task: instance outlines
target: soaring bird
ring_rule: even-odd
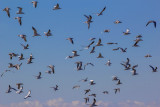
[[[101,92],[104,94],[108,94],[110,92],[106,91]]]
[[[113,22],[116,24],[123,23],[121,21],[117,20]]]
[[[97,16],[103,15],[103,13],[106,9],[106,5],[100,13],[97,13]]]
[[[145,55],[144,57],[148,58],[149,57],[153,57],[149,54]]]
[[[21,27],[22,23],[22,19],[21,21],[22,17],[15,17],[15,19],[17,19]]]
[[[14,67],[18,70],[19,70],[22,64],[22,63],[18,64],[12,66]]]
[[[150,21],[148,21],[146,25],[147,26],[151,23],[153,23],[155,28],[156,28],[156,21],[152,20]]]
[[[118,43],[109,42],[105,44],[111,45],[116,44],[117,46]]]
[[[126,32],[123,32],[124,35],[128,35],[131,34],[129,29],[126,29]]]
[[[96,46],[103,46],[103,44],[101,44],[101,38],[99,38],[98,43],[97,42]]]
[[[89,65],[94,66],[94,64],[90,63],[86,63],[84,66],[84,71],[86,67],[87,66]]]
[[[127,52],[127,48],[119,48],[122,50],[120,51],[124,53],[125,52]]]
[[[93,44],[94,44],[95,41],[93,41],[84,49],[89,49],[89,47]]]
[[[4,12],[5,10],[7,14],[10,19],[10,8],[7,7],[3,9]]]
[[[17,91],[17,90],[9,85],[8,87],[8,91],[7,89],[6,93],[10,93],[11,91],[12,90]]]
[[[89,97],[85,97],[84,100],[85,98],[85,103],[86,105],[88,101],[89,103]]]
[[[157,72],[157,69],[159,68],[155,67],[155,69],[153,66],[149,65],[152,69],[152,72]]]
[[[120,88],[115,88],[114,91],[115,89],[115,94],[118,92],[120,92]]]
[[[75,85],[75,87],[74,85],[72,89],[76,89],[74,88],[79,89],[80,87],[80,85]]]
[[[49,28],[48,32],[44,32],[45,36],[48,36],[46,37],[51,36],[52,36],[51,30]]]
[[[30,3],[33,3],[33,7],[36,8],[37,6],[38,1],[37,3],[37,1],[33,1]]]
[[[53,10],[57,10],[61,9],[58,3],[54,6]]]
[[[40,36],[37,32],[37,31],[32,25],[32,29],[34,32],[33,38],[35,36]]]
[[[22,35],[17,35],[20,37],[26,42],[27,42],[26,35],[20,34]]]
[[[87,82],[88,80],[88,78],[86,78],[79,81],[80,83],[80,81]]]
[[[24,86],[20,87],[21,88],[17,91],[15,92],[18,94],[24,93],[23,92],[23,87]]]
[[[1,74],[1,78],[4,74],[5,73],[9,71],[11,70],[6,70]]]
[[[57,87],[50,87],[54,89],[54,91],[60,90],[58,89],[58,85],[55,86]]]
[[[18,83],[16,84],[18,89],[20,89],[21,85],[23,85],[23,83]]]
[[[38,76],[34,76],[37,78],[35,79],[41,79],[42,77],[41,78],[41,73],[40,71]]]
[[[73,38],[68,38],[65,40],[69,40],[73,45],[74,43]]]
[[[122,84],[120,81],[119,79],[116,85],[118,85]]]
[[[94,53],[95,51],[95,46],[93,46],[91,51],[90,52],[90,53]]]
[[[106,64],[107,66],[111,66],[111,64],[112,64],[110,60],[108,60]]]
[[[55,72],[54,67],[56,66],[52,65],[49,65],[48,67],[49,67],[54,75]]]
[[[90,84],[89,82],[90,85],[94,85],[97,84],[93,81],[95,80],[90,80]]]
[[[22,8],[20,7],[16,7],[19,9],[16,14],[25,14],[22,12]]]
[[[30,98],[28,97],[32,97],[30,96],[31,94],[31,90],[29,90],[28,93],[24,98],[25,99]]]
[[[85,95],[86,94],[92,90],[88,89],[83,91],[85,91]]]
[[[90,27],[90,23],[94,22],[92,21],[92,17],[93,16],[89,15],[90,16],[84,15],[87,19],[87,21],[83,22],[88,24],[88,30]]]
[[[19,61],[24,59],[22,52],[20,56],[18,56],[19,60]]]
[[[97,58],[104,58],[100,52],[99,55],[98,54]]]
[[[20,45],[23,46],[23,50],[28,49],[29,49],[28,46],[29,48],[29,44],[26,45],[26,46],[23,44]]]
[[[132,69],[131,73],[132,71],[132,75],[138,75],[138,72],[137,74],[136,69]]]

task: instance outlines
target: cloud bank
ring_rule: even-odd
[[[85,102],[75,101],[70,102],[66,102],[61,98],[59,98],[57,99],[48,100],[48,101],[42,103],[42,102],[35,100],[37,101],[26,101],[17,103],[13,103],[9,105],[0,105],[0,107],[87,107],[89,106],[83,103]],[[110,102],[98,101],[97,101],[96,105],[97,103],[98,107],[160,107],[160,102],[156,103],[158,102],[143,103],[145,102],[136,101],[132,101],[128,100],[126,101],[125,101],[117,103]]]

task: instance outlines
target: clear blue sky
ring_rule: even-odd
[[[159,83],[160,79],[160,72],[152,73],[149,65],[160,67],[160,41],[160,17],[159,13],[160,7],[160,0],[62,0],[39,0],[38,2],[37,8],[33,8],[31,0],[0,0],[0,30],[1,28],[0,37],[1,35],[0,44],[0,72],[2,72],[8,67],[8,63],[19,64],[18,58],[9,59],[9,52],[19,53],[17,54],[23,53],[26,59],[20,62],[23,63],[19,71],[14,69],[10,72],[6,73],[3,78],[0,78],[0,104],[5,104],[3,105],[24,101],[23,97],[27,94],[28,90],[32,90],[32,98],[26,99],[30,101],[36,100],[41,101],[46,101],[50,99],[62,98],[66,101],[78,100],[83,102],[84,95],[83,94],[85,89],[91,88],[92,92],[97,94],[97,100],[116,102],[131,100],[136,100],[145,102],[152,101],[160,102],[160,87]],[[97,42],[99,37],[102,39],[103,47],[97,47],[94,54],[89,54],[90,50],[78,51],[84,47],[82,46],[87,46],[90,42],[88,39],[92,37],[98,38],[94,41]],[[138,64],[137,72],[140,74],[136,76],[132,76],[130,71],[124,71],[120,63],[126,60],[127,56],[131,59],[131,64]],[[5,93],[9,84],[16,88],[15,84],[20,82],[24,83],[24,94],[18,95],[13,92],[9,94]],[[94,67],[88,66],[85,71],[75,71],[76,64],[74,64],[76,61],[91,62],[95,65]],[[116,45],[110,46],[104,43],[108,42],[118,42],[118,46],[125,48],[128,48],[127,53],[122,53],[119,51],[113,52],[112,49],[117,47]],[[23,34],[27,35],[28,44],[30,45],[28,50],[23,50],[21,43],[26,44],[21,38],[16,35]],[[87,77],[96,81],[96,86],[91,87],[86,83],[77,82],[77,81]],[[135,37],[140,34],[142,34],[143,40],[138,48],[133,48],[134,41]],[[93,21],[89,30],[87,28],[87,24],[82,23],[86,21],[84,14],[93,16]],[[49,69],[46,67],[51,64],[55,65],[55,75],[49,75],[44,72]],[[80,56],[72,59],[65,60],[65,57],[72,54],[72,50],[77,50]],[[115,85],[116,83],[112,81],[112,75],[117,75],[123,84],[119,86]],[[145,25],[149,20],[153,20],[157,21],[157,28],[155,29],[152,23],[147,28]],[[33,25],[42,36],[38,37],[32,37],[33,34],[32,27]],[[27,59],[32,52],[34,57],[33,64],[27,64]],[[6,7],[11,8],[11,18],[9,18],[3,10]],[[18,6],[22,7],[25,14],[21,15],[16,14]],[[51,29],[53,36],[46,38],[43,33]],[[94,13],[100,12],[104,7],[106,5],[106,9],[103,14],[104,15],[98,17]],[[18,21],[14,19],[16,16],[22,16],[22,26],[19,26]],[[54,86],[58,83],[60,91],[55,92],[49,87]],[[124,36],[122,32],[129,28],[132,33],[128,36]],[[53,11],[52,9],[58,2],[62,10]],[[38,75],[38,72],[42,72],[42,80],[37,80],[33,75]],[[115,95],[113,89],[118,87],[121,88],[121,92]],[[110,58],[113,66],[109,67],[104,65]],[[74,45],[65,39],[69,37],[74,38]],[[72,90],[73,85],[79,85],[81,86],[79,90]],[[103,59],[96,59],[100,51],[104,57]],[[113,23],[115,20],[119,20],[124,23],[117,25]],[[143,57],[147,54],[151,54],[153,57],[147,59]],[[103,95],[101,92],[105,90],[109,91],[109,95]],[[104,29],[109,29],[111,33],[101,33]]]

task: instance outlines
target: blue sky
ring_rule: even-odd
[[[0,72],[2,72],[8,67],[8,63],[13,62],[11,63],[18,64],[23,63],[20,70],[18,71],[14,69],[10,72],[6,73],[3,78],[0,78],[0,104],[5,105],[13,103],[23,102],[28,90],[32,90],[32,98],[27,99],[27,101],[32,101],[37,100],[41,102],[47,101],[51,99],[63,98],[65,101],[69,102],[77,100],[83,102],[84,94],[84,89],[91,88],[92,92],[97,94],[97,101],[112,102],[118,102],[130,100],[132,101],[153,102],[151,101],[160,102],[159,92],[160,88],[158,84],[160,74],[159,72],[153,73],[151,71],[150,64],[154,66],[160,67],[159,63],[160,55],[159,38],[160,40],[160,29],[159,24],[160,22],[158,13],[160,9],[159,5],[160,1],[156,0],[148,1],[150,0],[136,0],[132,1],[124,0],[67,0],[64,1],[60,0],[55,1],[51,0],[39,0],[37,8],[33,8],[31,1],[14,0],[0,0],[1,8],[0,6],[1,12],[0,16],[1,22],[0,26],[1,32],[0,47],[1,51],[0,60]],[[102,39],[103,47],[96,47],[95,54],[89,54],[90,50],[79,51],[90,43],[89,38],[94,37],[96,38],[95,43],[100,38]],[[137,72],[140,74],[136,76],[132,76],[130,71],[124,71],[120,63],[125,60],[129,57],[133,65],[138,64]],[[20,82],[24,83],[24,94],[18,95],[13,92],[9,94],[5,93],[9,84],[16,88],[15,84]],[[77,61],[81,61],[85,63],[91,62],[95,65],[94,67],[88,66],[85,71],[78,71],[74,70],[77,65],[73,64]],[[20,43],[27,44],[21,39],[17,35],[26,33],[28,42],[27,42],[30,46],[28,50],[23,50]],[[26,59],[20,62],[19,63],[18,58],[9,59],[9,52],[19,53],[17,54],[23,53]],[[92,87],[85,83],[78,82],[76,81],[87,77],[96,81],[96,85]],[[142,34],[143,40],[138,48],[133,48],[134,41],[135,37],[140,34]],[[85,24],[86,19],[83,14],[92,15],[93,21],[89,30],[87,28],[87,24]],[[49,69],[46,67],[51,64],[55,65],[55,75],[49,75],[44,72]],[[72,55],[72,50],[77,50],[80,56],[72,59],[65,60],[65,56]],[[119,86],[115,85],[116,83],[112,81],[112,75],[116,75],[119,77],[123,84]],[[113,52],[112,49],[118,47],[128,48],[127,53],[122,53],[119,51]],[[26,60],[32,52],[34,57],[33,64],[28,65]],[[150,24],[147,28],[145,25],[149,20],[153,20],[157,21],[157,29],[154,28],[153,24]],[[33,25],[42,36],[38,37],[32,37],[33,34],[32,27]],[[11,8],[11,18],[7,17],[6,13],[2,10],[6,7]],[[18,15],[16,14],[18,6],[23,7],[24,15]],[[94,13],[100,12],[104,7],[106,5],[106,9],[103,14],[104,15],[98,17]],[[22,16],[22,26],[19,26],[18,21],[13,18],[18,16]],[[47,32],[50,28],[53,36],[46,38],[43,32]],[[49,87],[54,86],[58,83],[60,91],[55,92]],[[58,2],[62,10],[53,11],[52,9]],[[128,27],[132,33],[128,36],[124,36],[123,33]],[[32,75],[38,75],[38,72],[42,72],[42,79],[38,80]],[[115,95],[113,89],[118,87],[121,88],[121,92]],[[104,65],[110,58],[112,64],[111,68]],[[74,45],[65,39],[69,37],[74,38]],[[108,42],[118,42],[118,46],[114,45],[110,46],[106,44]],[[72,90],[73,85],[79,85],[81,86],[79,90]],[[96,59],[100,51],[104,57],[103,59]],[[147,54],[151,54],[153,57],[147,59],[143,57]],[[103,95],[101,92],[105,90],[109,91],[109,95]],[[120,20],[123,24],[114,24],[114,20]],[[100,33],[106,29],[112,30],[109,33]]]

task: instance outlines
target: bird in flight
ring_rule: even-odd
[[[151,23],[153,23],[155,28],[156,28],[156,21],[152,20],[150,21],[148,21],[146,25],[147,26]]]
[[[34,32],[33,37],[36,36],[40,36],[37,32],[37,31],[32,25],[32,29]]]
[[[90,16],[84,15],[87,19],[87,21],[83,22],[88,24],[88,30],[90,27],[90,23],[94,22],[92,21],[92,17],[93,16],[89,15]]]
[[[29,90],[28,93],[24,98],[25,99],[30,98],[28,97],[32,97],[30,96],[31,94],[31,90]]]
[[[96,14],[98,16],[103,15],[103,13],[106,9],[106,5],[101,12]]]
[[[37,6],[38,1],[37,3],[37,1],[33,1],[30,3],[33,3],[33,7],[36,8]]]
[[[51,36],[52,36],[51,30],[49,28],[48,32],[44,32],[45,36],[48,36],[46,37]]]
[[[61,9],[58,3],[54,6],[53,10],[57,10]]]
[[[16,14],[25,14],[22,12],[22,8],[20,7],[16,7],[19,9]]]
[[[7,7],[3,9],[4,12],[5,10],[7,14],[10,19],[10,8]]]

